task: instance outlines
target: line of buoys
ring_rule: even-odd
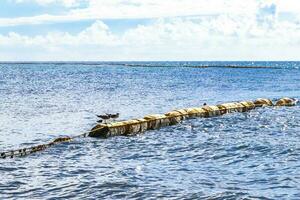
[[[60,143],[68,142],[76,138],[89,136],[92,137],[100,137],[105,138],[113,136],[126,135],[133,135],[144,132],[148,130],[154,130],[163,127],[180,123],[183,120],[190,118],[203,117],[203,118],[219,116],[227,113],[240,112],[245,112],[253,109],[258,107],[269,106],[274,106],[273,102],[268,99],[261,99],[261,98],[254,101],[247,101],[228,103],[221,104],[214,106],[210,106],[206,105],[201,107],[197,107],[184,109],[175,110],[164,114],[160,114],[148,115],[143,118],[117,122],[106,124],[98,124],[87,133],[86,133],[72,137],[61,137],[54,140],[48,143],[27,148],[23,148],[6,152],[0,153],[0,158],[11,158],[29,155],[30,154],[41,151]],[[275,103],[275,106],[293,106],[297,104],[297,100],[290,98],[282,98]]]
[[[214,106],[209,106],[207,105],[200,107],[191,108],[176,110],[163,114],[149,115],[144,117],[144,118],[112,123],[106,124],[98,124],[90,131],[89,136],[92,137],[100,137],[105,138],[113,136],[122,135],[133,135],[149,130],[159,129],[161,127],[172,125],[176,124],[187,118],[204,117],[212,117],[234,112],[245,112],[253,109],[257,107],[270,106],[274,106],[273,102],[269,99],[260,98],[254,101],[248,101],[228,103],[221,104]],[[287,98],[282,98],[274,105],[279,106],[290,106],[295,105],[297,101],[295,99]]]
[[[4,159],[5,158],[9,158],[20,157],[24,156],[37,152],[44,150],[52,146],[57,144],[71,141],[74,138],[68,137],[61,137],[56,139],[51,142],[45,144],[37,145],[32,147],[24,148],[19,149],[5,152],[0,153],[0,158]]]
[[[181,65],[171,65],[165,66],[167,65],[162,65],[158,63],[155,65],[147,63],[104,63],[107,65],[113,65],[129,67],[176,67],[195,68],[232,68],[251,69],[280,69],[280,67],[269,66],[255,65],[256,66],[250,65],[226,65],[222,64],[218,65],[197,65],[199,66],[193,65],[185,65],[187,64]]]

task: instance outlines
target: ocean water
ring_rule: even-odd
[[[107,139],[87,138],[79,138],[69,143],[59,145],[41,152],[26,157],[0,160],[0,199],[132,199],[294,199],[300,199],[300,106],[277,108],[260,108],[247,113],[236,113],[213,118],[187,120],[177,125],[131,137],[115,137]],[[248,100],[264,97],[274,100],[286,96],[300,99],[300,62],[138,62],[116,63],[91,62],[87,63],[0,63],[0,152],[50,141],[61,136],[74,136],[90,130],[96,123],[96,114],[108,112],[120,112],[120,119],[128,119],[156,113],[164,113],[174,109],[200,106],[205,102],[212,105],[231,101]],[[226,65],[269,66],[269,68],[190,68],[201,65],[221,66]]]

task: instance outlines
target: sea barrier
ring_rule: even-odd
[[[164,114],[158,114],[148,115],[143,118],[134,119],[130,120],[115,122],[103,124],[98,124],[94,127],[91,130],[87,135],[91,137],[96,137],[105,138],[115,136],[127,136],[134,135],[145,132],[145,131],[158,129],[162,127],[174,125],[179,123],[183,120],[191,118],[202,117],[202,118],[213,117],[221,115],[228,113],[239,112],[246,112],[250,110],[254,109],[258,107],[271,106],[292,106],[296,105],[297,101],[296,99],[288,98],[283,98],[278,100],[275,104],[269,99],[260,98],[254,101],[247,101],[227,103],[221,104],[214,106],[210,105],[206,105],[201,107],[188,108],[184,109],[174,110]]]
[[[221,115],[228,113],[237,112],[245,112],[253,109],[257,107],[270,106],[274,105],[272,101],[268,99],[263,99],[261,98],[254,101],[255,102],[249,101],[237,102],[220,104],[215,106],[211,105],[207,105],[200,107],[189,108],[177,110],[172,111],[164,114],[160,114],[148,115],[143,118],[105,124],[99,124],[94,127],[87,136],[94,137],[98,137],[105,138],[114,136],[127,135],[133,135],[144,132],[147,130],[154,130],[163,127],[179,123],[183,120],[191,118],[202,117],[202,118],[213,117]],[[279,101],[283,103],[275,103],[281,106],[289,105],[286,103],[288,98],[283,98],[286,100],[280,99]]]
[[[202,65],[185,65],[187,64],[179,65],[162,65],[158,63],[153,65],[154,64],[146,63],[105,63],[105,65],[114,65],[128,67],[177,67],[196,68],[227,68],[246,69],[281,69],[280,67],[274,66],[252,65],[240,65],[226,64]]]
[[[295,106],[297,103],[297,99],[287,98],[288,97],[279,99],[275,104],[269,99],[261,98],[254,101],[247,101],[227,103],[219,104],[214,106],[212,105],[206,105],[201,107],[197,107],[175,110],[169,112],[164,114],[158,114],[148,115],[142,118],[123,121],[114,122],[110,123],[102,123],[98,124],[94,127],[88,132],[83,134],[71,137],[61,137],[54,140],[48,143],[44,144],[38,145],[31,147],[8,151],[0,153],[0,158],[11,158],[24,156],[47,149],[57,144],[69,142],[76,138],[89,136],[90,137],[106,138],[116,136],[129,136],[134,135],[145,132],[145,131],[158,129],[162,127],[168,126],[175,125],[179,123],[184,120],[192,118],[203,118],[214,117],[222,115],[229,113],[240,112],[246,112],[254,109],[259,107],[272,106]]]

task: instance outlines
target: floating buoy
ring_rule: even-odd
[[[223,104],[217,105],[217,106],[220,110],[221,114],[231,113],[236,112],[244,112],[248,110],[249,109],[246,109],[244,105],[241,103],[225,103]]]
[[[177,111],[173,111],[169,112],[165,114],[167,118],[168,116],[170,123],[170,125],[174,125],[180,123],[184,118],[185,120],[185,116],[179,112]],[[187,115],[188,115],[187,111],[186,114]]]
[[[289,98],[285,97],[287,98],[283,98],[278,100],[275,105],[278,106],[295,106],[297,104],[297,100],[295,99]]]
[[[220,109],[216,106],[206,106],[208,105],[202,107],[202,109],[206,111],[206,113],[205,117],[212,117],[216,116],[221,115],[221,113]]]
[[[273,106],[273,104],[271,100],[269,99],[260,98],[254,101],[255,107],[272,106]]]
[[[254,109],[256,107],[254,103],[255,102],[248,101],[244,101],[239,103],[244,106],[244,108],[243,106],[244,111],[248,111]]]

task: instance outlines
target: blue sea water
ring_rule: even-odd
[[[62,144],[27,157],[0,160],[0,199],[167,199],[300,199],[300,143],[299,106],[291,107],[257,109],[247,113],[236,113],[213,118],[187,120],[177,125],[163,128],[132,137],[115,137],[107,139],[79,138],[69,143]],[[135,62],[119,63],[88,62],[86,63],[0,63],[0,152],[50,141],[61,136],[74,136],[90,130],[96,123],[96,114],[108,112],[121,112],[121,119],[142,117],[147,114],[164,113],[173,109],[200,106],[205,102],[212,105],[225,102],[244,100],[252,100],[263,97],[275,100],[284,96],[300,98],[300,62]],[[195,68],[187,67],[202,65],[221,66],[225,65],[270,66],[270,68]]]

